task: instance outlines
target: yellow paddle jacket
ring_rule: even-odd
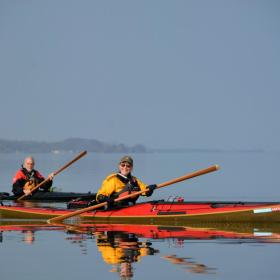
[[[117,193],[120,191],[125,187],[125,183],[118,179],[117,174],[115,173],[106,177],[103,182],[102,185],[97,194],[97,201],[100,194],[107,196],[111,196],[113,193]],[[135,177],[134,177],[136,180],[141,191],[143,191],[146,189],[147,185],[146,185],[138,179]]]

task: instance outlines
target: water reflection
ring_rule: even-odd
[[[103,259],[107,264],[112,265],[112,268],[108,271],[113,272],[117,272],[121,278],[130,279],[133,275],[133,263],[138,262],[144,257],[149,255],[153,255],[160,252],[151,246],[153,244],[149,242],[141,242],[137,236],[137,235],[131,233],[110,231],[106,232],[99,232],[101,231],[95,233],[96,239],[96,243],[99,251]]]
[[[261,224],[245,224],[233,223],[225,224],[221,223],[201,224],[195,224],[184,226],[162,226],[150,225],[128,224],[96,224],[92,223],[70,224],[48,224],[44,221],[40,220],[36,221],[32,220],[8,220],[0,219],[0,232],[3,240],[3,232],[16,231],[21,231],[24,236],[22,241],[32,243],[35,239],[34,233],[37,231],[56,230],[64,231],[68,234],[76,235],[73,237],[67,237],[68,240],[85,240],[94,236],[98,241],[102,245],[102,240],[106,240],[107,244],[114,246],[117,244],[123,244],[128,241],[130,245],[134,242],[138,242],[138,238],[144,238],[152,240],[161,239],[165,239],[172,240],[174,247],[183,247],[185,240],[193,239],[196,240],[219,239],[227,239],[231,240],[235,239],[246,242],[248,240],[259,242],[280,242],[280,225],[276,223],[267,225]]]
[[[211,227],[189,227],[142,225],[106,224],[84,224],[79,226],[68,226],[68,230],[73,234],[94,236],[96,244],[104,262],[112,267],[107,271],[117,273],[121,279],[133,279],[135,272],[133,264],[140,261],[143,257],[153,255],[161,258],[169,262],[179,269],[183,269],[186,273],[197,274],[216,274],[217,267],[209,267],[208,265],[195,260],[190,256],[177,256],[178,249],[188,245],[187,241],[202,240],[214,240],[219,243],[222,240],[236,241],[236,244],[252,242],[262,243],[273,242],[280,242],[279,228],[278,225],[266,227],[262,227],[259,225],[222,224]],[[159,240],[164,241],[171,241],[172,246],[168,246],[169,250],[173,251],[173,254],[163,255],[157,247]]]
[[[30,230],[23,230],[22,233],[23,233],[23,237],[22,241],[27,244],[33,244],[33,243],[35,240],[35,236],[34,231]]]
[[[7,220],[9,221],[4,220],[0,220],[0,242],[5,242],[5,236],[3,235],[8,235],[8,233],[13,232],[17,232],[19,237],[20,237],[20,242],[30,245],[36,242],[36,232],[40,231],[44,231],[63,230],[63,228],[61,227],[46,224],[45,222],[41,222],[39,221],[35,223],[34,221],[29,221]]]
[[[89,238],[89,236],[84,234],[75,234],[75,232],[67,231],[65,232],[69,235],[70,234],[71,236],[67,236],[65,239],[69,241],[70,241],[70,243],[74,245],[78,245],[83,255],[87,255],[88,253],[87,242],[86,242]]]
[[[82,248],[83,241],[87,240],[91,238],[95,239],[96,245],[104,262],[112,267],[107,271],[119,274],[121,279],[130,279],[133,277],[134,273],[133,263],[139,262],[143,257],[158,254],[159,250],[152,247],[152,243],[147,241],[141,241],[138,236],[138,235],[131,232],[121,231],[117,228],[111,228],[111,225],[90,225],[77,226],[73,225],[67,225],[66,227],[67,235],[71,234],[73,236],[65,238],[71,241],[72,244],[78,244]]]
[[[174,254],[175,255],[169,255],[163,256],[163,259],[165,259],[172,263],[173,264],[178,265],[182,267],[188,272],[198,274],[214,274],[214,272],[212,271],[216,270],[215,268],[211,268],[202,263],[198,263],[191,258],[189,257],[178,257],[178,256]]]
[[[109,265],[108,271],[115,273],[122,279],[132,279],[135,275],[135,264],[148,256],[153,256],[171,264],[178,270],[184,270],[188,273],[195,274],[215,274],[217,268],[208,266],[207,264],[195,259],[189,255],[180,256],[183,247],[187,247],[191,242],[196,241],[214,240],[216,242],[223,240],[240,243],[256,242],[257,243],[280,243],[280,230],[277,224],[267,226],[263,225],[225,224],[218,224],[205,227],[201,225],[181,226],[130,225],[120,224],[97,224],[87,223],[76,225],[63,224],[55,225],[50,225],[39,221],[35,223],[31,221],[4,221],[0,220],[0,242],[6,241],[5,237],[11,232],[17,232],[21,242],[30,245],[40,241],[35,237],[39,231],[59,231],[65,233],[64,239],[74,245],[79,247],[82,255],[90,255],[90,244],[94,242],[101,258],[105,263]],[[168,252],[163,253],[167,246]]]

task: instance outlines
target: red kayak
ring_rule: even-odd
[[[280,222],[280,202],[168,202],[159,200],[141,203],[132,206],[120,207],[113,210],[99,210],[83,213],[80,217],[84,220],[99,222],[106,222],[134,224],[155,224],[159,225],[164,224],[181,225],[198,222],[210,223],[217,222],[234,222],[271,223]],[[0,206],[0,218],[5,219],[40,219],[45,220],[69,213],[71,213],[75,210],[63,209],[37,208],[28,208],[20,206]]]

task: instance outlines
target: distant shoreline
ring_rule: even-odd
[[[87,150],[88,152],[111,153],[144,153],[148,151],[145,146],[139,144],[130,147],[123,144],[111,144],[100,141],[93,139],[74,138],[70,138],[61,141],[55,142],[26,141],[14,140],[6,140],[0,139],[0,153],[51,153],[55,154],[69,152],[75,152],[83,150]]]
[[[70,153],[76,153],[82,150],[87,150],[90,154],[91,152],[98,153],[167,153],[249,153],[255,154],[257,153],[276,152],[280,152],[280,151],[273,151],[261,149],[228,149],[184,148],[174,148],[158,149],[148,148],[143,145],[139,144],[133,146],[129,146],[122,144],[111,144],[93,139],[75,138],[70,138],[61,141],[55,142],[30,141],[12,140],[6,140],[0,139],[0,154],[13,153],[49,153],[53,154]]]

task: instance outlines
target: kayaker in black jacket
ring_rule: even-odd
[[[34,187],[46,179],[41,175],[41,173],[40,172],[34,169],[35,163],[34,158],[30,156],[25,158],[24,162],[21,169],[17,171],[14,177],[13,176],[13,181],[12,192],[13,192],[15,196],[20,196],[24,194],[29,195]],[[51,173],[48,177],[49,179],[47,182],[42,185],[39,189],[45,191],[49,191],[52,185],[54,174],[55,173]]]

